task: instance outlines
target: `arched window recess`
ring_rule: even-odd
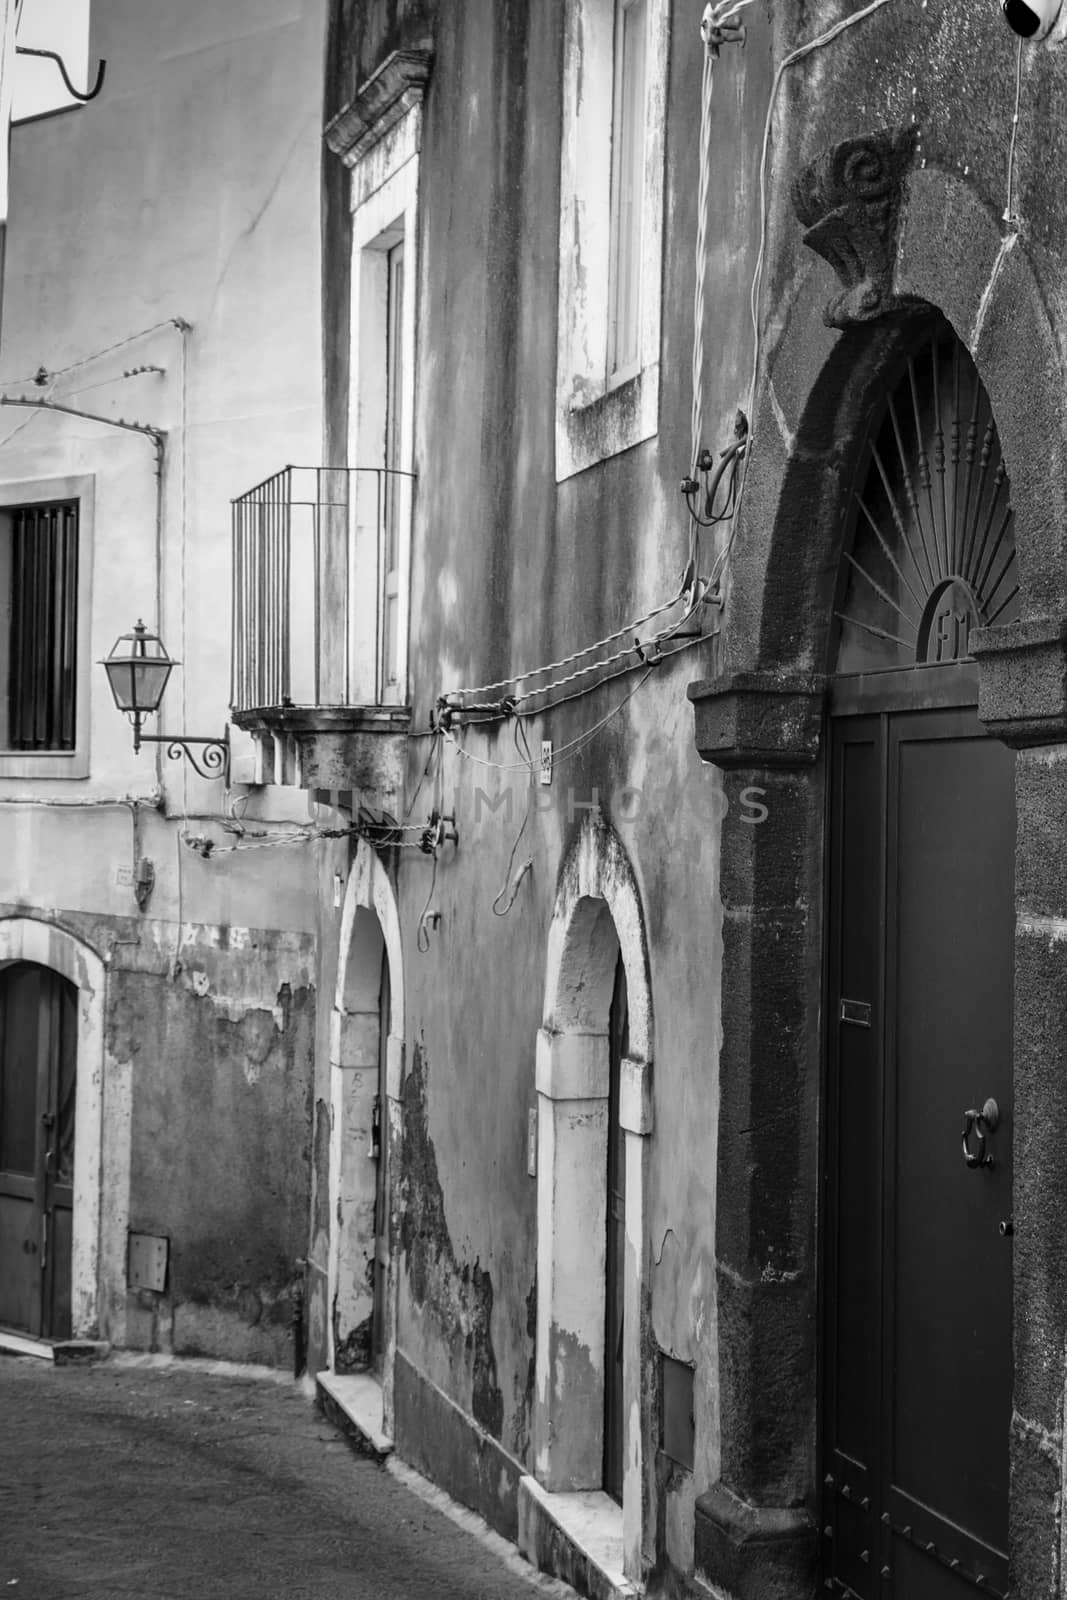
[[[972,629],[1011,622],[1019,615],[1019,591],[1010,487],[988,398],[971,358],[946,323],[929,329],[898,370],[875,413],[851,498],[837,605],[837,673],[857,674],[967,660]]]

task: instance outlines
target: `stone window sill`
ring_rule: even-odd
[[[556,481],[561,482],[654,436],[657,432],[660,366],[658,361],[645,367],[632,377],[583,404],[568,404],[560,396],[556,432]]]

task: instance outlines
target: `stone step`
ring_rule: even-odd
[[[393,1453],[393,1441],[384,1431],[382,1388],[377,1378],[370,1374],[340,1374],[324,1370],[316,1375],[316,1394],[319,1405],[327,1419],[342,1431],[356,1451],[382,1463]]]
[[[591,1600],[629,1600],[641,1592],[623,1573],[623,1516],[621,1507],[603,1491],[549,1493],[531,1476],[523,1476],[519,1482],[518,1494],[519,1550],[537,1569],[562,1579]]]
[[[0,1350],[13,1354],[26,1355],[53,1362],[57,1365],[96,1362],[107,1358],[111,1346],[105,1341],[82,1339],[43,1339],[12,1329],[0,1327]]]

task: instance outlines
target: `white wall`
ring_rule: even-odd
[[[139,0],[93,0],[90,65],[107,58],[105,91],[92,105],[13,129],[11,191],[0,345],[0,393],[51,397],[104,415],[149,423],[166,431],[161,566],[157,561],[155,452],[148,438],[89,422],[0,406],[0,484],[85,473],[96,478],[91,653],[94,663],[136,619],[157,620],[169,651],[184,663],[172,678],[159,728],[207,734],[223,731],[229,698],[230,598],[230,499],[288,462],[317,463],[321,438],[319,181],[324,0],[186,0],[180,7],[146,6]],[[133,755],[129,728],[113,707],[101,667],[93,666],[90,777],[68,781],[0,778],[0,826],[21,848],[0,852],[0,900],[129,915],[134,909],[131,887],[116,880],[129,861],[130,819],[121,812],[69,810],[66,804],[156,793],[157,755]],[[183,917],[311,927],[314,913],[300,851],[204,863],[185,854]],[[181,765],[158,759],[168,811],[212,814],[221,810],[222,784],[204,784]],[[176,845],[154,839],[160,883],[151,914],[176,913]],[[306,818],[302,797],[278,793],[268,804]],[[165,327],[106,355],[94,354],[161,322]],[[44,389],[25,381],[42,366],[58,376]],[[37,809],[42,800],[65,802],[62,812]],[[192,324],[185,338],[169,322],[175,317]],[[122,377],[141,364],[166,371]]]

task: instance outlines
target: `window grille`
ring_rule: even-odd
[[[76,501],[13,507],[3,515],[8,529],[7,551],[9,614],[7,662],[7,749],[19,751],[67,751],[75,748],[76,716],[78,573],[78,505]]]

